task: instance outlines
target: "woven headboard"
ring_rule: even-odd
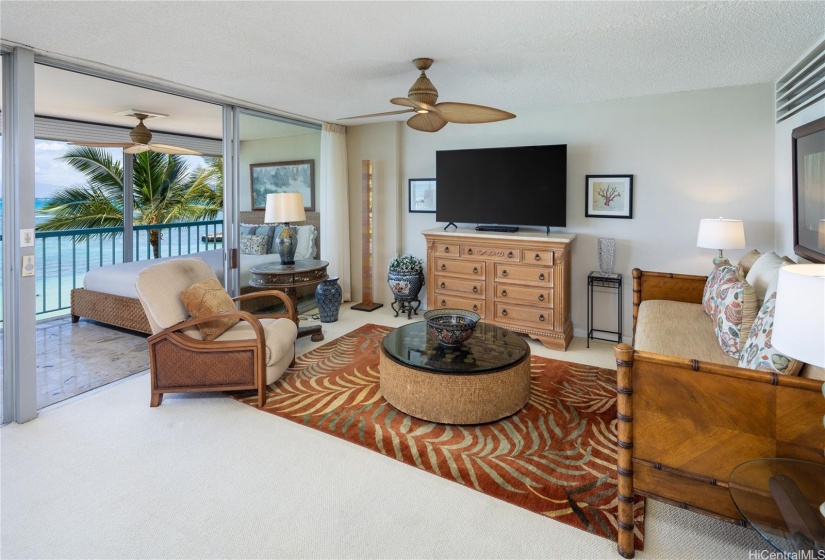
[[[320,213],[307,211],[306,214],[307,220],[302,222],[297,222],[291,225],[312,225],[316,228],[317,234],[315,239],[316,251],[316,259],[321,259],[320,246]],[[240,222],[247,224],[263,224],[264,211],[260,210],[255,211],[240,211]]]

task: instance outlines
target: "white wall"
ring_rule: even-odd
[[[567,232],[579,235],[573,246],[572,279],[572,314],[577,336],[583,336],[586,328],[586,275],[597,267],[596,238],[617,238],[616,272],[624,274],[624,335],[631,334],[632,293],[630,276],[631,268],[707,275],[715,251],[695,247],[699,219],[719,216],[744,219],[748,247],[768,250],[774,247],[774,153],[773,84],[763,84],[566,106],[520,113],[515,120],[483,125],[449,125],[435,134],[414,131],[405,126],[401,127],[400,195],[384,202],[396,205],[394,211],[400,212],[401,236],[399,250],[423,257],[426,250],[422,230],[438,226],[433,214],[408,213],[406,186],[408,178],[434,177],[436,150],[541,144],[568,144]],[[584,218],[584,191],[586,174],[634,174],[633,220]],[[384,124],[352,127],[348,130],[364,138]],[[392,253],[384,245],[382,229],[376,229],[380,253]],[[601,304],[615,313],[614,305],[606,297]],[[727,253],[734,260],[745,251],[731,251]],[[386,147],[376,137],[375,148]]]
[[[793,169],[791,133],[793,129],[825,116],[825,100],[822,100],[776,125],[775,130],[775,197],[774,201],[776,226],[775,233],[775,245],[777,253],[781,255],[786,255],[798,262],[809,262],[793,253],[793,199],[792,176]]]
[[[319,210],[318,193],[320,154],[320,131],[313,131],[306,134],[272,139],[242,141],[240,148],[240,211],[251,211],[250,164],[289,161],[314,160],[314,178],[315,210]]]

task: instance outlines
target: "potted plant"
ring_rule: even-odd
[[[396,317],[399,311],[408,311],[409,302],[417,302],[419,292],[424,284],[423,263],[421,259],[410,254],[394,256],[389,262],[388,283],[396,302],[401,302],[401,309],[396,311]]]

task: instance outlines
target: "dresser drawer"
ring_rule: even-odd
[[[544,266],[514,265],[503,263],[495,263],[495,280],[498,281],[504,280],[509,281],[522,281],[537,284],[552,286],[553,280],[552,268]]]
[[[436,291],[435,296],[435,301],[427,305],[433,309],[448,308],[458,308],[477,312],[483,320],[485,317],[485,304],[483,299],[474,299],[467,297],[460,297]]]
[[[495,290],[495,297],[497,301],[534,304],[542,306],[552,306],[552,288],[546,287],[531,287],[514,284],[502,283],[496,283]]]
[[[460,275],[471,277],[485,278],[485,263],[481,261],[461,260],[455,259],[441,258],[435,257],[435,273],[444,273]]]
[[[543,309],[533,306],[515,305],[504,302],[496,301],[493,320],[516,324],[546,329],[551,327],[553,323],[553,309]]]
[[[522,262],[540,264],[548,266],[552,266],[553,264],[554,252],[546,250],[521,250],[521,258]]]
[[[462,257],[481,258],[495,261],[508,262],[519,262],[521,259],[521,252],[517,249],[510,249],[502,247],[494,247],[482,245],[478,245],[462,244],[460,248]]]
[[[445,290],[448,291],[466,293],[484,297],[485,293],[485,283],[483,279],[465,279],[436,274],[435,277],[435,288],[440,292]]]
[[[441,255],[456,256],[460,255],[460,246],[456,244],[436,243],[434,253],[437,256]]]

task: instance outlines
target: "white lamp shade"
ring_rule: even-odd
[[[721,250],[724,249],[745,249],[745,241],[744,228],[742,220],[718,218],[719,219],[701,219],[699,229],[697,241],[697,247]]]
[[[299,193],[273,193],[267,194],[266,201],[264,223],[292,223],[306,220],[306,215],[304,209],[302,195]]]
[[[820,367],[825,367],[825,264],[798,264],[782,267],[779,273],[773,330],[771,342],[773,347],[789,357]]]

